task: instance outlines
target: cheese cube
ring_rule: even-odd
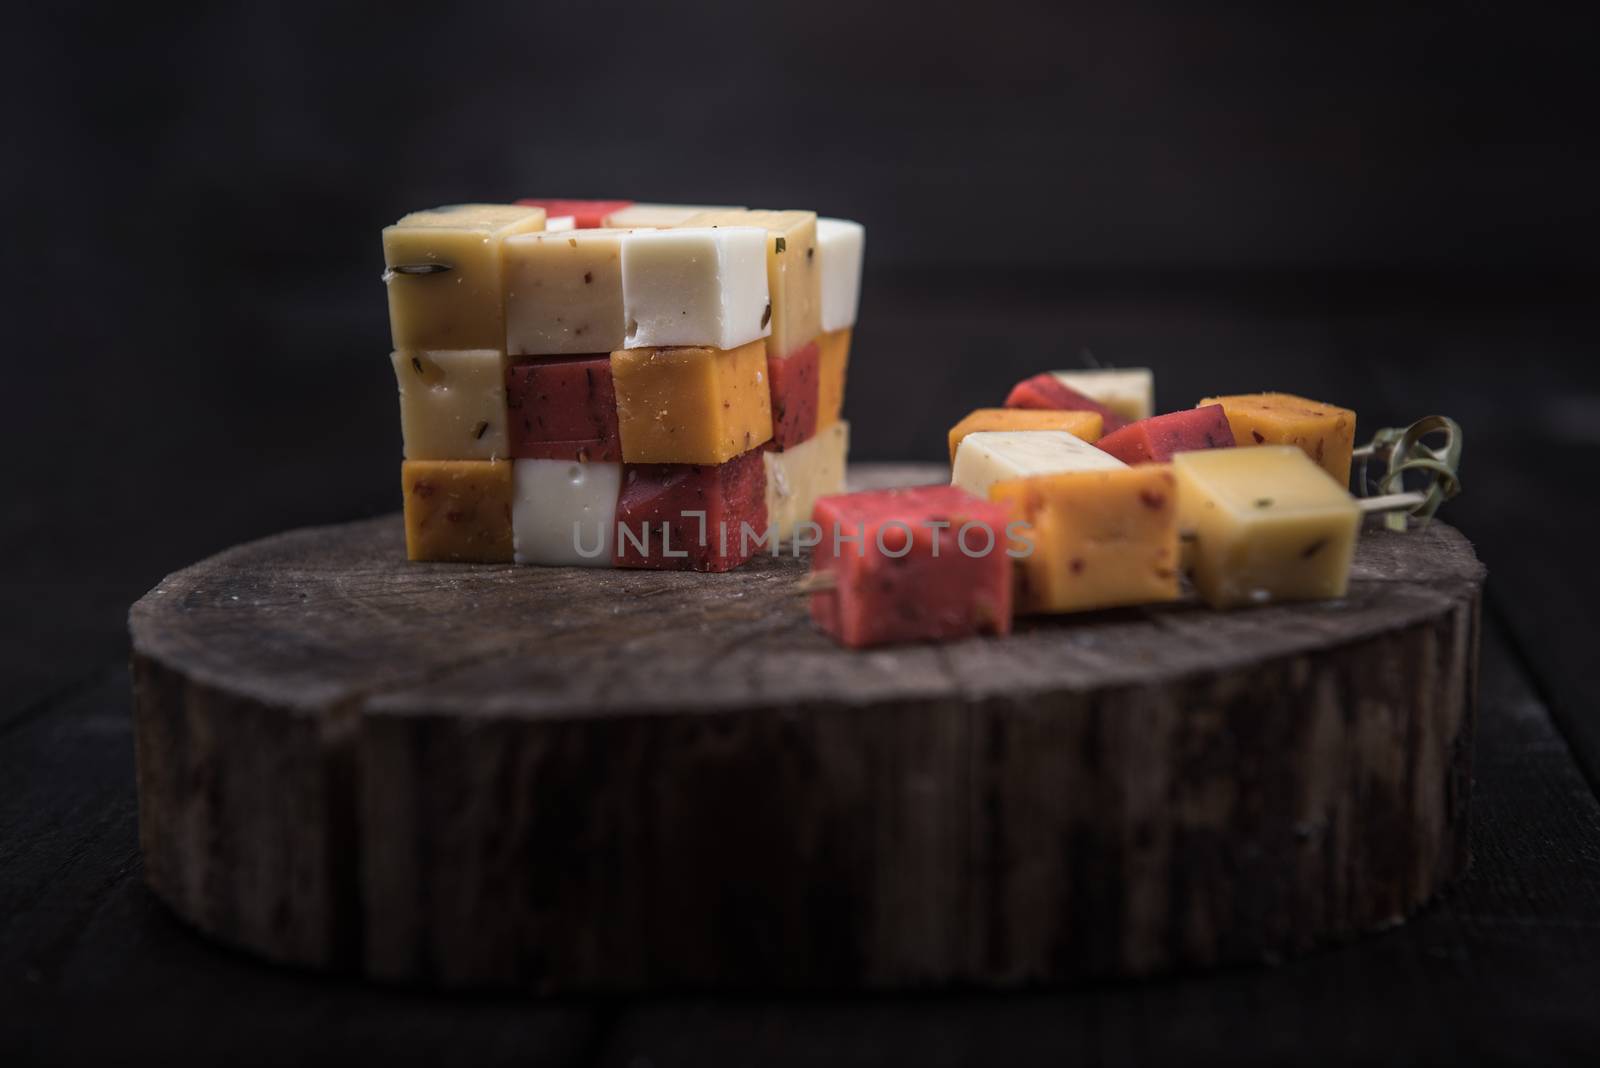
[[[772,306],[771,329],[768,345],[769,352],[778,357],[788,356],[815,339],[820,332],[820,268],[817,255],[817,218],[813,211],[756,211],[706,211],[691,217],[682,225],[694,227],[758,226],[768,231],[766,247],[768,291]]]
[[[836,421],[807,441],[787,450],[763,449],[766,480],[766,505],[768,521],[778,540],[787,542],[793,538],[797,524],[809,520],[816,500],[823,496],[844,492],[849,432],[848,423]]]
[[[959,445],[966,436],[974,432],[1052,430],[1065,432],[1091,444],[1099,438],[1103,421],[1099,413],[1087,411],[1060,411],[1037,409],[1024,409],[993,408],[974,410],[949,430],[948,439],[951,463],[954,463]]]
[[[818,381],[817,426],[819,430],[841,420],[846,386],[849,354],[852,337],[852,329],[842,329],[822,334],[818,339]]]
[[[1147,368],[1107,368],[1051,372],[1052,376],[1061,384],[1109,408],[1124,420],[1133,421],[1148,418],[1154,413],[1153,373]]]
[[[768,374],[770,383],[774,446],[781,449],[793,447],[813,437],[817,429],[820,394],[820,346],[813,342],[786,357],[768,356]]]
[[[504,352],[490,350],[438,351],[397,351],[391,355],[399,391],[404,457],[415,460],[458,460],[503,458],[509,454]]]
[[[864,227],[856,222],[830,218],[818,218],[817,223],[817,253],[820,263],[820,327],[823,332],[840,331],[854,326],[857,318],[864,251]]]
[[[513,462],[514,497],[512,511],[514,558],[518,564],[612,567],[618,499],[622,480],[622,464],[546,459],[518,459]]]
[[[512,463],[504,460],[407,460],[401,465],[407,552],[411,561],[448,561],[508,564],[513,559],[512,492]]]
[[[1348,490],[1357,414],[1351,410],[1283,393],[1263,393],[1217,397],[1201,400],[1200,405],[1220,404],[1224,408],[1238,445],[1296,445],[1328,472],[1341,489]]]
[[[506,236],[543,229],[546,215],[542,208],[510,205],[460,205],[409,214],[382,232],[393,347],[404,350],[459,350],[502,349],[506,346],[501,247]]]
[[[546,230],[571,229],[592,229],[607,226],[605,219],[609,216],[633,206],[631,201],[524,198],[516,201],[518,205],[536,206],[545,209],[547,217]],[[564,225],[556,225],[559,219]]]
[[[629,349],[610,354],[623,459],[630,463],[672,463],[721,464],[768,441],[772,436],[772,417],[765,348],[759,340],[733,350],[694,347]]]
[[[621,462],[622,454],[610,357],[606,356],[537,359],[512,365],[507,372],[506,400],[510,456],[517,458]]]
[[[843,645],[859,648],[900,642],[953,640],[980,634],[1008,634],[1012,624],[1012,583],[1006,510],[954,487],[927,486],[824,497],[817,502],[813,517],[823,533],[812,554],[813,573],[833,576],[832,588],[812,593],[810,609],[816,625]]]
[[[1179,595],[1178,558],[1177,486],[1170,468],[1160,465],[1145,465],[1135,468],[1084,471],[996,482],[990,489],[990,499],[1008,505],[1012,518],[1028,524],[1018,537],[1031,543],[1032,553],[1017,561],[1015,601],[1017,613],[1062,613],[1173,600]]]
[[[510,355],[571,355],[607,353],[625,346],[624,288],[620,249],[630,231],[610,229],[582,229],[563,232],[544,232],[513,236],[503,243],[506,296],[506,344]]]
[[[765,231],[755,226],[634,231],[622,239],[621,292],[625,330],[622,341],[611,348],[635,348],[696,345],[732,350],[770,334],[771,309],[767,288]]]
[[[669,464],[627,464],[617,508],[618,527],[613,559],[618,567],[719,572],[733,569],[759,551],[768,526],[765,504],[765,477],[762,451],[756,448],[717,465]]]
[[[1235,443],[1230,425],[1220,405],[1210,405],[1193,409],[1154,416],[1134,422],[1100,439],[1097,444],[1099,448],[1131,465],[1151,462],[1166,463],[1177,453],[1209,448],[1233,447]]]
[[[646,227],[663,228],[683,225],[694,216],[707,212],[739,211],[743,209],[736,207],[692,205],[678,205],[643,203],[635,203],[606,213],[601,225],[612,227]]]
[[[1111,408],[1065,385],[1053,373],[1041,373],[1017,383],[1009,393],[1004,403],[1006,408],[1047,410],[1079,410],[1096,412],[1101,415],[1104,433],[1109,434],[1126,425],[1127,420]]]
[[[981,431],[967,434],[958,446],[953,466],[952,484],[980,496],[987,496],[990,486],[998,481],[1073,471],[1119,469],[1127,465],[1066,431],[1037,430],[1033,431]]]
[[[1190,553],[1195,588],[1210,605],[1220,608],[1267,601],[1336,598],[1345,594],[1361,519],[1361,510],[1351,495],[1326,477],[1326,472],[1295,445],[1185,452],[1174,457],[1173,468],[1178,481],[1179,523],[1192,537]]]

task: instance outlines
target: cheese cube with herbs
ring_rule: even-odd
[[[949,430],[948,440],[951,462],[954,463],[958,447],[968,434],[979,432],[1053,430],[1066,432],[1086,442],[1093,443],[1099,439],[1103,421],[1099,413],[1087,411],[1062,411],[1027,409],[992,408],[975,410]]]
[[[1007,506],[1012,520],[1027,524],[1017,535],[1031,546],[1031,553],[1017,561],[1016,609],[1017,613],[1065,613],[1174,600],[1179,594],[1177,484],[1170,468],[1162,464],[1128,468],[1082,471],[997,482],[990,489],[990,499]]]
[[[512,365],[507,372],[506,402],[511,457],[621,462],[622,452],[610,356],[597,356],[522,360]]]
[[[1284,393],[1261,393],[1216,397],[1200,401],[1201,405],[1219,404],[1224,408],[1238,445],[1293,445],[1300,448],[1329,474],[1341,488],[1348,489],[1356,426],[1356,413],[1351,410]]]
[[[623,471],[620,463],[541,459],[517,459],[512,463],[514,494],[512,513],[514,562],[524,564],[612,567],[618,499]]]
[[[819,430],[841,420],[852,335],[852,329],[843,329],[822,334],[817,340],[818,352],[818,379],[817,426]]]
[[[730,351],[701,347],[644,348],[613,352],[610,357],[623,459],[630,463],[721,464],[770,440],[773,426],[765,346],[758,340]]]
[[[409,560],[490,563],[511,563],[513,558],[512,502],[513,498],[512,463],[505,460],[408,460],[402,463],[402,484],[407,552]]]
[[[1100,439],[1097,444],[1100,449],[1131,465],[1154,462],[1166,463],[1178,452],[1212,448],[1233,447],[1235,443],[1230,425],[1220,405],[1211,405],[1137,420]]]
[[[771,331],[771,309],[767,286],[765,229],[732,226],[638,231],[630,233],[622,242],[621,269],[622,305],[625,329],[622,342],[611,348],[634,348],[696,345],[731,350],[768,336]]]
[[[967,434],[957,447],[951,483],[979,496],[987,496],[990,486],[998,481],[1075,471],[1125,468],[1124,463],[1068,432],[1057,430],[980,431]]]
[[[1213,607],[1221,608],[1275,601],[1335,598],[1345,595],[1362,514],[1355,500],[1298,447],[1281,445],[1184,453],[1175,456],[1172,467],[1178,482],[1179,522],[1190,538],[1189,557],[1195,589]]]
[[[821,331],[821,272],[817,254],[817,215],[810,211],[739,211],[707,211],[691,217],[682,225],[690,227],[760,226],[767,232],[766,253],[768,292],[772,307],[771,327],[767,348],[776,357],[788,356],[815,339]]]
[[[1154,413],[1154,394],[1153,373],[1147,368],[1102,368],[1071,371],[1056,371],[1050,373],[1060,384],[1109,408],[1124,420],[1133,421],[1148,418]]]
[[[625,346],[625,327],[622,243],[631,231],[608,229],[577,229],[563,232],[544,232],[513,236],[504,242],[507,349],[511,356],[579,355],[609,352]]]
[[[856,648],[917,641],[947,641],[983,634],[1006,635],[1012,627],[1012,582],[1006,509],[952,486],[927,486],[824,497],[817,502],[812,518],[821,530],[821,541],[812,549],[812,573],[832,580],[830,586],[811,594],[811,616],[818,627],[843,645]]]
[[[509,453],[506,389],[506,358],[503,352],[491,350],[464,350],[460,351],[397,351],[391,357],[399,391],[404,456],[408,459],[457,460],[505,458]]]
[[[794,536],[797,525],[810,519],[815,502],[819,497],[842,493],[845,487],[845,472],[849,433],[849,423],[835,422],[805,442],[787,450],[763,449],[766,480],[766,506],[769,523],[777,540],[788,543]]]
[[[467,204],[408,214],[382,232],[393,348],[404,350],[504,349],[506,345],[502,256],[504,239],[515,234],[543,230],[546,216],[542,207]]]
[[[817,252],[820,274],[820,329],[829,334],[855,326],[858,310],[864,250],[864,226],[852,221],[820,217],[816,223]]]
[[[1042,373],[1016,383],[1004,402],[1004,407],[1021,409],[1093,411],[1101,415],[1104,433],[1109,434],[1127,424],[1128,420],[1110,407],[1063,384],[1053,373]]]
[[[761,549],[768,529],[763,452],[757,448],[720,464],[629,464],[624,467],[622,487],[617,506],[618,527],[613,557],[616,567],[721,572],[737,567]]]

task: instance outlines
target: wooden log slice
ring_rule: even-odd
[[[149,886],[200,931],[275,960],[442,985],[525,983],[546,991],[704,985],[832,986],[1014,983],[1273,959],[1402,920],[1465,867],[1482,569],[1466,539],[1443,523],[1402,535],[1366,528],[1346,600],[1216,613],[1195,602],[1024,622],[1012,638],[861,652],[840,649],[813,629],[795,589],[806,561],[762,558],[728,575],[406,563],[399,516],[281,534],[225,552],[168,577],[131,609],[141,830]],[[938,469],[856,469],[878,485],[939,477]]]

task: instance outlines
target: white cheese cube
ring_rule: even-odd
[[[576,355],[611,352],[623,348],[624,324],[621,242],[630,231],[611,229],[587,229],[517,235],[504,241],[504,262],[507,350],[512,355]]]
[[[852,221],[820,217],[817,222],[817,238],[821,277],[821,328],[823,332],[831,332],[855,326],[857,318],[864,249],[864,226]]]
[[[514,561],[523,564],[612,567],[617,507],[622,478],[622,464],[541,459],[517,459],[513,461],[514,495],[512,509]]]
[[[404,455],[408,460],[487,460],[506,457],[509,453],[506,394],[506,356],[495,350],[449,350],[445,351],[396,351],[391,356],[399,392]]]
[[[766,501],[769,526],[780,541],[791,541],[797,525],[811,519],[816,498],[844,492],[849,433],[848,422],[836,422],[820,431],[809,440],[784,450],[769,450],[762,453],[766,472]]]
[[[547,217],[545,228],[546,232],[563,232],[578,229],[575,216],[568,215],[564,216]]]
[[[991,431],[968,434],[958,446],[951,483],[987,500],[991,484],[1002,480],[1083,470],[1124,468],[1129,465],[1077,437],[1063,431]]]
[[[622,240],[621,271],[625,329],[622,348],[705,346],[728,351],[770,335],[772,318],[767,286],[766,233],[760,227],[730,226],[628,232]]]
[[[662,228],[680,225],[694,215],[707,211],[737,210],[732,208],[711,206],[635,203],[607,215],[602,222],[608,227],[649,227]]]
[[[1130,422],[1150,417],[1153,413],[1153,373],[1147,368],[1108,369],[1052,372],[1052,376],[1062,384],[1107,407]]]

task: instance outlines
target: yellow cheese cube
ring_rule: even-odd
[[[953,464],[960,443],[969,434],[976,432],[1050,430],[1063,431],[1092,444],[1102,435],[1103,418],[1098,412],[1025,409],[990,408],[975,410],[949,430],[950,457]]]
[[[511,234],[543,230],[546,215],[543,208],[508,205],[459,205],[407,215],[382,233],[394,349],[431,350],[504,349],[506,345],[502,271],[502,240]]]
[[[404,456],[413,460],[455,460],[504,458],[509,455],[506,394],[506,358],[504,352],[484,350],[432,352],[394,352],[391,357],[399,389]]]
[[[842,413],[852,329],[846,328],[822,334],[818,339],[819,349],[817,431],[821,430],[839,421]]]
[[[817,215],[810,211],[723,210],[705,212],[691,216],[680,225],[688,227],[721,226],[757,226],[768,230],[767,261],[768,289],[772,313],[768,351],[775,357],[788,357],[821,334],[821,303],[820,270],[817,253]]]
[[[1130,468],[1080,471],[1002,481],[990,486],[989,499],[1009,505],[1013,518],[1027,524],[1018,537],[1032,544],[1031,554],[1016,561],[1015,610],[1019,613],[1061,613],[1174,600],[1179,594],[1176,484],[1170,466],[1150,464]]]
[[[1238,446],[1263,445],[1293,445],[1300,448],[1332,476],[1342,489],[1348,489],[1356,425],[1356,412],[1284,393],[1263,393],[1203,399],[1198,406],[1222,404]]]
[[[511,461],[460,461],[406,460],[402,466],[407,555],[412,561],[449,561],[491,563],[512,563],[514,550],[512,518],[513,486]]]
[[[764,340],[757,340],[736,349],[723,350],[701,347],[642,348],[612,352],[611,360],[623,461],[633,463],[675,463],[720,464],[763,443],[772,437],[772,418]]]
[[[1179,524],[1191,539],[1189,547],[1195,588],[1208,603],[1218,608],[1275,600],[1305,600],[1344,596],[1361,519],[1360,508],[1348,492],[1333,484],[1300,447],[1266,446],[1258,448],[1215,449],[1175,454],[1173,464],[1179,487]]]

